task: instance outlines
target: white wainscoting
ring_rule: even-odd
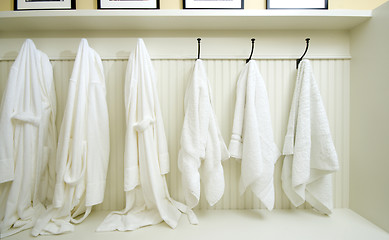
[[[334,204],[335,208],[348,207],[349,185],[349,115],[350,59],[330,59],[326,55],[325,59],[312,59],[313,67],[327,112],[333,137],[340,161],[340,171],[334,175]],[[169,147],[171,166],[171,170],[167,177],[168,186],[172,197],[180,201],[184,201],[181,189],[180,174],[177,167],[177,156],[183,118],[183,99],[188,80],[195,60],[185,59],[154,59],[153,63],[158,77],[158,90]],[[101,210],[112,210],[124,208],[123,175],[123,162],[125,123],[124,108],[124,76],[128,60],[116,60],[103,60],[106,77],[108,108],[109,112],[111,153],[104,202],[95,208]],[[267,85],[276,143],[282,149],[296,76],[295,61],[289,58],[269,59],[256,60]],[[245,60],[229,59],[205,59],[205,64],[213,92],[214,108],[223,137],[228,146],[230,138],[235,102],[235,91],[237,78],[245,63]],[[262,208],[261,204],[249,191],[240,197],[238,190],[238,182],[240,175],[240,163],[231,158],[223,163],[225,173],[226,187],[224,195],[220,202],[211,208],[202,197],[198,209],[241,209]],[[59,131],[66,100],[68,84],[74,61],[57,59],[52,61],[57,95],[57,128]],[[280,209],[293,208],[282,190],[280,177],[283,158],[282,156],[276,164],[274,181],[276,198],[275,208]],[[12,61],[2,60],[0,64],[0,96],[2,98]],[[305,208],[310,206],[301,206]]]

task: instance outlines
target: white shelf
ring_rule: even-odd
[[[55,10],[48,10],[46,11],[15,11],[0,12],[0,32],[29,31],[45,31],[58,30],[62,31],[73,30],[189,30],[309,30],[345,30],[350,29],[371,18],[373,12],[369,10],[75,10],[71,11]]]
[[[67,239],[98,240],[114,239],[116,240],[139,239],[177,240],[220,239],[226,240],[247,239],[268,239],[309,240],[313,239],[318,240],[364,240],[369,239],[380,240],[389,239],[389,234],[349,209],[336,209],[330,217],[321,215],[316,213],[311,210],[273,210],[271,213],[266,210],[223,210],[201,211],[197,213],[200,223],[199,225],[190,225],[185,215],[182,215],[178,227],[174,230],[170,229],[165,223],[147,227],[130,232],[102,232],[96,233],[95,230],[109,212],[94,212],[82,223],[76,226],[75,232],[56,236],[43,236],[38,239],[50,239],[58,240]],[[8,240],[21,239],[37,239],[30,235],[30,230],[25,231],[7,238]]]

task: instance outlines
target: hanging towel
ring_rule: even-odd
[[[273,179],[274,165],[281,154],[274,141],[268,98],[266,87],[257,65],[255,61],[249,61],[245,66],[239,77],[237,84],[237,92],[232,135],[229,149],[231,156],[237,159],[241,159],[241,175],[239,183],[239,187],[241,196],[250,186],[252,192],[256,195],[269,210],[273,209],[275,200]]]
[[[56,116],[56,99],[52,67],[47,55],[36,49],[32,40],[27,39],[24,43],[19,54],[11,68],[7,84],[0,109],[0,238],[2,238],[32,227],[37,217],[44,211],[46,206],[52,201],[55,181],[55,163],[56,143],[57,139],[55,122]]]
[[[200,197],[200,177],[203,184],[205,196],[209,204],[212,206],[218,202],[223,195],[225,186],[222,161],[229,158],[229,153],[219,130],[214,112],[212,106],[211,91],[202,60],[196,60],[191,79],[186,90],[184,104],[185,115],[184,120],[181,137],[181,147],[179,151],[178,162],[178,167],[182,174],[182,182],[186,203],[191,210],[198,204]]]
[[[105,82],[102,63],[100,57],[88,44],[87,39],[82,39],[77,53],[71,78],[69,82],[68,95],[63,119],[59,136],[56,169],[57,175],[53,203],[45,214],[38,219],[32,231],[32,235],[58,234],[75,230],[72,224],[82,222],[89,214],[93,206],[103,201],[109,157],[109,126]],[[81,214],[84,215],[79,219],[74,219]]]
[[[284,191],[294,206],[298,206],[302,204],[306,201],[315,209],[324,214],[330,214],[333,208],[332,189],[332,178],[331,173],[337,171],[339,167],[336,151],[332,140],[328,121],[317,84],[314,78],[310,60],[303,60],[299,65],[296,83],[284,145],[283,152],[286,156],[284,160],[282,172],[282,185]]]
[[[135,50],[130,55],[126,73],[125,86],[125,99],[126,121],[127,128],[125,138],[124,167],[124,190],[126,194],[126,207],[121,211],[116,211],[109,214],[96,230],[99,231],[112,231],[116,230],[123,231],[134,230],[144,226],[153,225],[165,221],[171,228],[175,228],[181,215],[181,211],[187,212],[187,207],[182,204],[177,202],[170,198],[165,178],[165,174],[169,173],[169,157],[167,144],[156,86],[156,78],[149,54],[142,39],[138,39],[137,46]]]

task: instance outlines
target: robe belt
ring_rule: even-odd
[[[76,220],[75,216],[71,216],[71,217],[70,221],[75,224],[78,224],[82,222],[87,218],[85,217],[88,217],[91,212],[92,208],[92,206],[88,206],[87,205],[86,210],[84,214],[81,218],[77,219]]]
[[[169,200],[172,202],[172,203],[178,210],[187,215],[189,222],[193,225],[198,225],[199,223],[198,219],[196,215],[193,210],[184,204],[179,202],[172,199]]]
[[[153,124],[155,123],[155,119],[154,119],[150,117],[146,118],[146,119],[136,123],[133,125],[134,129],[138,132],[143,132],[149,127]]]
[[[16,120],[27,123],[30,123],[36,126],[38,126],[40,125],[40,121],[41,117],[39,116],[37,116],[31,112],[19,112],[21,113],[16,113],[11,116],[12,121],[13,120]]]

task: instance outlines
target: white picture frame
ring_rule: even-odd
[[[328,8],[328,0],[267,0],[267,9],[310,9],[327,10]]]
[[[244,0],[183,0],[183,8],[186,9],[243,9],[244,7]]]
[[[14,0],[14,10],[66,10],[75,9],[76,7],[76,0]]]
[[[97,3],[98,9],[159,9],[159,0],[97,0]]]

